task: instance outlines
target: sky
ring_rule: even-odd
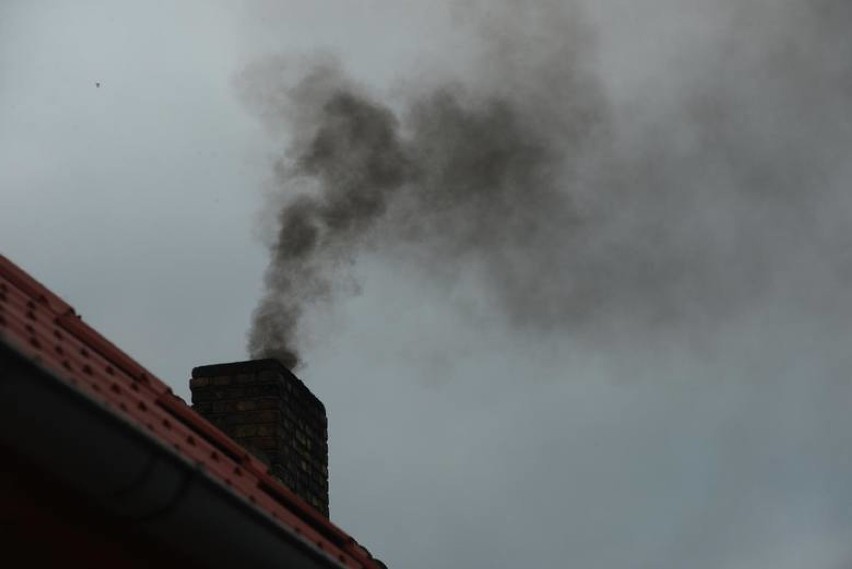
[[[522,567],[751,569],[841,569],[852,566],[852,381],[852,260],[848,227],[852,216],[852,6],[841,0],[455,1],[193,1],[172,2],[4,0],[0,10],[0,251],[71,303],[88,322],[188,399],[188,372],[197,365],[244,359],[255,307],[269,293],[270,253],[281,236],[278,216],[303,193],[325,205],[350,191],[373,191],[362,176],[377,148],[345,129],[355,119],[325,116],[329,97],[341,91],[389,122],[388,132],[416,172],[387,194],[386,208],[310,258],[310,276],[332,292],[302,299],[297,343],[304,366],[296,370],[329,410],[331,518],[392,567]],[[319,166],[304,159],[322,132],[340,133],[342,152]],[[495,178],[482,175],[482,160],[510,164]],[[319,69],[320,89],[298,90]]]

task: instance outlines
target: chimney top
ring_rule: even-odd
[[[270,358],[265,359],[260,359],[205,365],[196,367],[192,369],[192,378],[217,376],[224,375],[232,375],[238,373],[249,373],[263,371],[283,371],[292,376],[292,372],[278,360]]]
[[[254,374],[266,371],[282,374],[287,381],[298,386],[303,393],[325,413],[325,408],[323,404],[292,371],[279,360],[271,358],[205,365],[194,367],[191,372],[191,379],[225,376],[232,376],[246,374]]]

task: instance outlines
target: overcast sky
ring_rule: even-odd
[[[598,223],[568,235],[549,227],[569,223],[549,212],[539,227],[550,240],[541,262],[531,249],[513,245],[506,257],[475,245],[437,267],[433,258],[452,249],[446,244],[388,246],[381,239],[351,252],[335,301],[307,309],[300,374],[330,412],[331,517],[392,568],[843,569],[852,566],[852,7],[845,0],[599,0],[598,2],[0,0],[0,251],[59,294],[91,324],[187,398],[192,366],[243,359],[252,313],[262,293],[276,208],[296,195],[273,174],[288,144],[291,124],[275,122],[282,63],[317,53],[337,60],[349,83],[404,117],[412,93],[427,93],[438,83],[502,96],[535,125],[594,108],[600,128],[558,150],[559,184]],[[549,300],[543,310],[562,313],[563,286],[604,283],[593,327],[561,317],[556,326],[517,325],[541,317],[542,303],[506,302],[512,294]],[[553,79],[554,60],[583,68],[582,82]],[[671,308],[676,316],[651,326],[638,314]]]

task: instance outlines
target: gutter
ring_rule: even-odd
[[[58,478],[63,484],[121,522],[199,565],[212,568],[250,567],[265,568],[322,569],[346,567],[333,557],[286,528],[205,471],[135,425],[55,376],[51,371],[27,358],[9,344],[0,341],[0,445],[12,450]]]

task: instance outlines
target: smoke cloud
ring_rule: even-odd
[[[370,268],[366,283],[382,290],[350,304],[360,311],[357,332],[339,331],[356,354],[325,351],[312,365],[340,409],[354,409],[354,426],[338,433],[336,459],[348,468],[349,516],[342,525],[375,545],[392,565],[491,567],[543,566],[683,568],[850,567],[850,361],[852,249],[848,227],[852,213],[852,4],[838,0],[655,0],[643,3],[608,0],[579,6],[562,2],[465,4],[454,15],[476,39],[457,70],[412,79],[390,93],[354,80],[334,58],[268,59],[247,70],[242,85],[250,105],[288,146],[275,171],[280,236],[286,243],[301,221],[311,228],[311,248],[295,262],[276,253],[287,247],[276,241],[253,354],[293,353],[305,345],[312,307],[332,299],[355,261]],[[374,529],[362,512],[375,507],[403,525]],[[392,299],[398,280],[428,297],[410,312],[411,289]],[[351,217],[339,222],[329,213],[357,198]]]
[[[286,94],[287,111],[296,128],[287,161],[280,165],[279,180],[285,187],[307,178],[320,186],[318,195],[300,194],[281,210],[279,217],[280,230],[271,252],[271,262],[266,277],[267,294],[256,311],[248,348],[253,357],[266,356],[276,357],[291,368],[298,365],[298,325],[306,304],[328,298],[331,291],[331,272],[339,260],[351,256],[363,242],[364,235],[386,211],[390,197],[410,175],[408,159],[398,132],[398,121],[390,110],[363,97],[347,85],[339,70],[331,63],[317,65],[306,78]]]
[[[721,12],[718,32],[678,63],[678,71],[625,101],[608,88],[592,24],[577,8],[544,3],[523,12],[504,5],[479,21],[484,49],[465,78],[409,86],[402,104],[393,104],[349,79],[334,58],[261,62],[243,76],[244,94],[268,124],[285,129],[290,143],[276,170],[276,182],[288,198],[278,217],[279,230],[266,277],[266,293],[256,311],[248,348],[253,356],[275,356],[292,366],[299,362],[300,322],[307,306],[330,299],[341,268],[365,250],[378,252],[416,269],[423,278],[454,278],[472,273],[490,302],[512,325],[540,331],[556,330],[600,341],[665,333],[712,334],[716,326],[771,298],[836,317],[838,296],[850,279],[848,160],[852,146],[852,40],[848,36],[852,7],[839,0],[803,2],[745,2]],[[470,4],[459,12],[475,21],[480,11]]]

